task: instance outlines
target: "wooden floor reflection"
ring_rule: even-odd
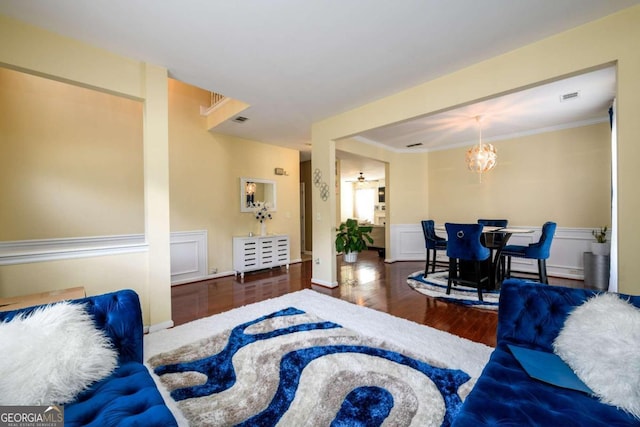
[[[310,289],[363,306],[368,307],[461,336],[474,341],[494,346],[498,314],[494,312],[466,307],[440,301],[420,294],[410,288],[405,281],[408,275],[423,268],[424,262],[398,262],[390,264],[385,264],[376,251],[366,251],[360,254],[356,264],[344,264],[338,257],[338,287],[333,289],[311,284],[311,260],[291,265],[288,271],[284,268],[247,273],[244,278],[232,276],[180,285],[172,287],[172,312],[174,323],[177,325],[256,302],[304,289]],[[582,282],[550,278],[551,283],[573,286],[579,286]]]

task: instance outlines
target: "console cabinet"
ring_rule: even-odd
[[[241,236],[233,238],[233,263],[235,272],[243,277],[245,272],[282,266],[289,268],[290,258],[290,245],[288,235],[271,235],[267,236]]]

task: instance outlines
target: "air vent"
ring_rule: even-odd
[[[564,94],[560,96],[560,102],[568,101],[570,100],[577,99],[579,96],[579,91],[574,91],[576,92],[572,92]]]
[[[242,123],[248,120],[248,118],[243,116],[238,116],[234,118],[231,120],[238,123]]]
[[[411,144],[405,146],[408,148],[410,148],[418,146],[422,146],[424,144],[422,143],[415,143]]]

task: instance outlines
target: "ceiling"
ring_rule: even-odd
[[[478,142],[480,130],[484,141],[488,142],[557,129],[581,126],[608,120],[608,111],[616,92],[616,70],[615,65],[605,68],[549,83],[436,114],[414,119],[361,133],[357,138],[363,141],[380,144],[397,151],[431,151],[472,145]]]
[[[616,92],[616,66],[605,68],[516,92],[436,114],[414,119],[361,133],[355,138],[364,142],[381,145],[388,149],[403,152],[414,152],[440,150],[477,144],[481,131],[483,142],[491,142],[538,133],[608,121],[608,110]],[[384,164],[371,159],[361,158],[343,152],[335,154],[341,158],[341,176],[351,179],[362,171],[367,180],[376,180],[384,178]]]
[[[293,148],[305,152],[310,150],[311,124],[362,105],[634,5],[640,4],[640,0],[448,0],[270,0],[145,0],[0,0],[0,13],[126,56],[166,67],[173,78],[251,104],[242,114],[250,119],[241,124],[229,120],[215,129],[219,132]],[[422,143],[421,149],[441,149],[446,145],[470,144],[477,131],[472,116],[484,114],[483,131],[487,138],[498,138],[502,135],[529,132],[534,128],[559,126],[545,120],[542,113],[553,110],[556,118],[564,114],[562,108],[571,105],[582,111],[566,119],[573,122],[594,120],[603,113],[595,113],[592,107],[611,97],[611,81],[600,75],[592,82],[587,78],[541,91],[540,98],[520,93],[477,105],[363,133],[359,139],[404,151],[407,144]],[[573,102],[558,106],[558,95],[567,91],[581,90],[581,101],[592,103],[590,108]],[[607,90],[596,97],[592,85],[602,84]]]

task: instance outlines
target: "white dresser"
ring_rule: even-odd
[[[288,270],[290,261],[290,247],[288,235],[269,235],[265,236],[245,236],[233,237],[233,264],[235,272],[240,274],[244,278],[244,272],[275,267],[284,265]]]

